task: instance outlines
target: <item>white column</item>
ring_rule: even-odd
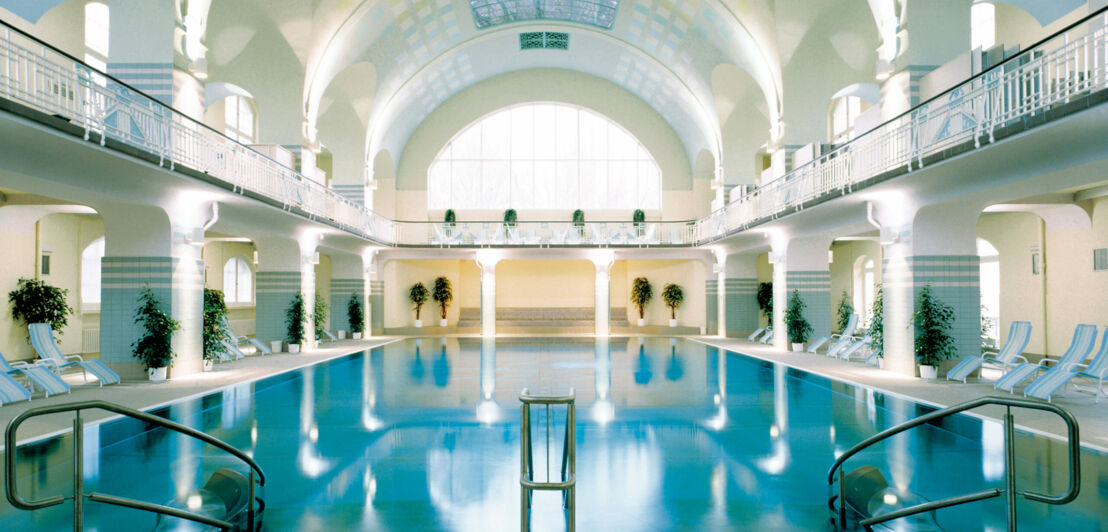
[[[489,337],[494,337],[496,333],[496,288],[495,269],[500,257],[492,253],[482,251],[478,251],[476,261],[481,273],[481,322],[482,336]]]
[[[594,311],[595,335],[599,337],[607,337],[610,333],[610,274],[614,259],[614,253],[610,251],[596,251],[590,258],[596,269],[596,273],[594,289]]]

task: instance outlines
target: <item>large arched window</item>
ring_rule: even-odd
[[[502,109],[470,125],[451,140],[431,164],[428,177],[428,205],[430,209],[609,209],[661,209],[661,173],[657,164],[641,143],[619,125],[596,113],[574,106],[552,103],[532,103]]]
[[[93,241],[82,251],[81,258],[81,301],[83,305],[99,305],[101,301],[101,263],[105,253],[105,239],[101,237]]]
[[[226,303],[248,303],[252,301],[252,273],[250,268],[246,261],[239,257],[233,257],[225,263],[223,271],[223,290]]]
[[[999,340],[1000,281],[999,258],[998,250],[985,239],[977,238],[977,250],[980,261],[980,273],[981,322],[982,342],[996,348]]]
[[[237,95],[231,95],[224,100],[224,121],[225,125],[224,132],[227,136],[241,143],[251,144],[256,142],[256,116],[251,99]]]
[[[876,265],[873,259],[863,255],[856,260],[854,266],[853,300],[855,311],[861,318],[860,326],[867,328],[873,317],[872,309],[876,293]]]

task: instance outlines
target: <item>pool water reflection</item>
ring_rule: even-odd
[[[684,340],[535,338],[490,340],[453,338],[408,340],[175,404],[159,413],[249,450],[268,474],[265,521],[268,530],[513,530],[519,527],[519,391],[563,393],[573,386],[577,395],[578,530],[827,530],[828,522],[826,472],[837,454],[880,430],[930,410],[915,403]],[[1001,426],[960,415],[892,439],[852,460],[849,469],[867,464],[879,467],[893,485],[935,499],[1002,484],[1004,469]],[[127,420],[89,427],[84,452],[88,489],[163,503],[201,485],[211,471],[234,462],[195,442]],[[1043,530],[1063,524],[1074,530],[1108,530],[1108,459],[1100,453],[1084,452],[1082,494],[1075,504],[1056,508],[1024,501],[1019,505],[1020,530]],[[68,492],[71,480],[70,439],[62,436],[21,448],[18,472],[23,492],[38,497]],[[1051,439],[1019,434],[1019,485],[1032,489],[1062,491],[1066,481],[1064,449]],[[1004,508],[999,499],[938,512],[944,530],[1004,530]],[[0,502],[0,521],[7,530],[62,530],[70,528],[70,504],[38,512],[19,512]],[[86,521],[88,530],[149,530],[155,519],[138,512],[88,504]],[[539,492],[534,501],[533,530],[564,530],[559,495]],[[551,410],[552,470],[557,470],[564,410]],[[536,470],[545,470],[543,416],[535,416]]]

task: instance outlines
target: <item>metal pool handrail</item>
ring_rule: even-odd
[[[575,390],[571,387],[567,395],[557,396],[541,396],[531,395],[528,389],[524,387],[519,396],[521,403],[521,531],[529,530],[529,514],[532,490],[563,491],[563,504],[567,511],[567,532],[575,531],[575,441]],[[531,432],[530,407],[537,404],[546,406],[547,432],[547,463],[549,468],[549,433],[549,405],[567,405],[567,412],[561,469],[561,482],[550,482],[548,473],[547,482],[538,482],[534,480]]]
[[[849,449],[836,460],[828,472],[829,487],[836,482],[836,470],[839,485],[838,502],[838,528],[844,527],[846,515],[844,463],[859,452],[883,440],[923,424],[986,405],[1001,405],[1007,407],[1004,418],[1005,430],[1005,490],[994,488],[912,506],[859,521],[860,525],[870,530],[872,526],[888,521],[948,507],[1005,495],[1007,511],[1007,530],[1016,531],[1016,496],[1020,495],[1029,500],[1057,505],[1070,503],[1078,496],[1080,487],[1080,443],[1078,422],[1068,411],[1053,404],[1041,401],[1010,397],[985,396],[926,414],[881,432],[862,441]],[[1016,490],[1014,469],[1015,465],[1014,420],[1011,411],[1012,407],[1052,412],[1060,416],[1067,426],[1069,488],[1061,495],[1049,495],[1036,492]],[[828,499],[833,509],[836,496],[832,496]]]
[[[183,434],[218,448],[234,456],[249,466],[248,513],[248,529],[254,531],[257,513],[265,504],[255,498],[255,482],[260,486],[265,486],[265,474],[257,463],[242,451],[221,440],[187,426],[144,412],[106,401],[92,400],[32,408],[20,414],[10,421],[5,431],[6,454],[5,485],[7,499],[14,507],[25,510],[35,510],[57,505],[68,499],[74,500],[74,531],[83,531],[83,496],[94,502],[132,508],[189,520],[229,531],[235,526],[225,521],[167,506],[121,497],[93,492],[87,494],[83,492],[84,475],[83,468],[83,425],[81,417],[81,410],[103,410],[129,417]],[[18,452],[16,438],[18,429],[22,422],[33,417],[71,411],[76,413],[73,424],[74,448],[73,496],[63,496],[59,495],[28,501],[18,493],[18,480],[16,474],[16,459]]]

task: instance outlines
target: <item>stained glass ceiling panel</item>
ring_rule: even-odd
[[[620,0],[470,0],[475,26],[480,29],[512,22],[534,20],[559,20],[591,25],[606,29],[612,29]]]

